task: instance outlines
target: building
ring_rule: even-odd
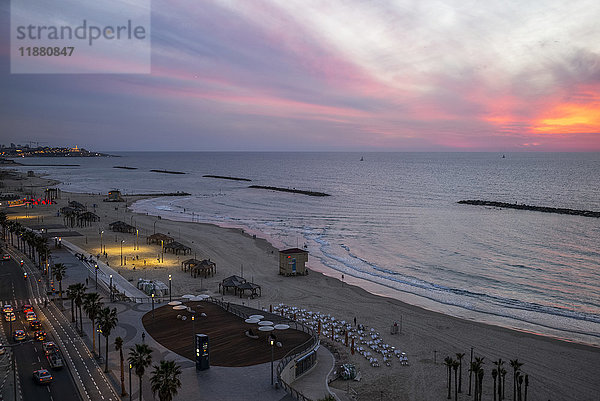
[[[289,249],[279,251],[279,274],[287,276],[294,275],[308,275],[308,270],[306,266],[308,260],[308,251],[297,248],[291,248]]]
[[[118,190],[113,190],[108,192],[108,198],[104,199],[105,202],[124,202],[124,200],[121,195],[121,192]]]

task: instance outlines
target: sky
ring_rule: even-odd
[[[0,144],[34,142],[55,146],[75,146],[98,151],[141,150],[204,151],[600,151],[600,2],[594,0],[471,1],[467,0],[370,0],[153,0],[151,11],[151,74],[10,74],[10,7],[2,2],[0,25]]]

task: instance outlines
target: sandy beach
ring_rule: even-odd
[[[461,352],[467,354],[463,360],[463,393],[458,398],[467,400],[469,355],[472,347],[476,356],[485,357],[484,399],[492,399],[492,360],[505,359],[507,399],[512,399],[512,370],[507,361],[517,358],[524,364],[521,370],[529,376],[528,400],[600,400],[600,349],[451,317],[407,304],[399,300],[376,296],[357,287],[314,271],[307,276],[283,277],[278,274],[278,251],[264,239],[255,238],[239,229],[229,229],[207,224],[174,221],[132,213],[127,207],[140,198],[127,197],[127,203],[102,202],[107,194],[79,194],[63,192],[56,204],[29,209],[13,208],[7,212],[11,220],[17,218],[24,226],[64,224],[63,217],[56,212],[70,201],[80,202],[100,217],[100,221],[85,227],[73,227],[81,236],[69,237],[69,241],[95,255],[100,254],[101,234],[108,256],[100,258],[133,283],[140,279],[159,280],[168,284],[168,276],[172,276],[173,293],[177,295],[202,293],[218,296],[218,283],[234,273],[262,286],[262,297],[249,300],[226,294],[223,299],[263,307],[283,303],[330,314],[341,320],[354,321],[375,328],[387,343],[407,353],[411,366],[394,363],[390,366],[373,367],[360,355],[351,355],[348,348],[338,345],[342,359],[358,366],[362,376],[361,382],[335,381],[332,385],[345,390],[350,388],[358,392],[358,399],[415,400],[446,400],[446,369],[443,363],[444,357]],[[159,261],[161,246],[146,244],[146,237],[155,232],[167,234],[192,249],[191,255],[162,254],[164,261]],[[181,269],[181,261],[191,257],[209,258],[218,265],[215,277],[195,278]],[[24,178],[19,181],[4,179],[4,192],[31,191],[40,196],[50,181],[40,177]],[[120,219],[140,230],[137,245],[135,235],[110,232],[108,225]],[[402,319],[402,332],[397,335],[390,334],[390,326]],[[126,264],[121,266],[121,245]]]

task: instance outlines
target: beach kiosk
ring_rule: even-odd
[[[308,275],[308,270],[305,265],[308,261],[308,251],[297,248],[292,248],[279,251],[279,274],[287,276],[302,275]]]

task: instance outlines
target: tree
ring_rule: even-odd
[[[451,399],[451,370],[453,362],[453,359],[449,356],[447,356],[444,360],[444,364],[446,365],[447,371],[447,382],[448,392],[447,399]]]
[[[498,374],[501,375],[502,379],[502,391],[500,400],[504,400],[505,396],[505,377],[507,373],[507,372],[503,367]]]
[[[115,338],[115,342],[114,342],[116,351],[119,351],[120,359],[120,368],[121,390],[121,396],[123,396],[127,395],[126,390],[125,392],[124,373],[124,367],[123,346],[123,339],[119,336]]]
[[[68,286],[66,293],[68,298],[71,302],[72,322],[76,322],[75,317],[75,310],[74,303],[76,292],[76,284],[73,284]]]
[[[458,387],[458,392],[461,393],[462,391],[462,359],[465,355],[465,353],[456,353],[456,356],[459,363],[459,368]]]
[[[527,401],[528,388],[529,384],[528,374],[526,374],[525,377],[524,381],[525,381],[524,401]]]
[[[93,342],[93,351],[95,352],[96,347],[95,342],[95,330],[96,328],[95,321],[99,314],[102,308],[101,298],[98,293],[88,293],[84,295],[83,304],[83,308],[89,318],[92,322],[91,334]]]
[[[482,399],[482,392],[483,384],[482,386],[484,374],[484,370],[485,369],[481,368],[478,373],[478,378],[479,384],[478,389],[479,387],[479,393],[478,400],[481,401]]]
[[[458,368],[460,364],[458,361],[454,360],[452,363],[452,367],[454,371],[454,375],[455,397],[455,401],[458,401],[458,373],[457,375]]]
[[[517,372],[519,372],[521,367],[523,364],[518,361],[518,359],[514,359],[516,360],[510,360],[510,365],[513,369],[513,400],[516,400],[517,394]]]
[[[494,368],[491,373],[492,374],[493,382],[493,401],[496,401],[496,394],[497,382],[498,370],[495,368]]]
[[[139,378],[139,401],[142,401],[142,378],[144,374],[147,367],[151,365],[152,359],[151,355],[152,351],[147,344],[135,344],[135,348],[130,349],[128,361],[132,366],[136,374]]]
[[[52,273],[54,277],[59,283],[59,297],[62,301],[62,281],[64,277],[66,270],[66,266],[62,263],[58,263],[54,265],[53,271]]]
[[[492,362],[496,367],[497,373],[500,377],[504,362],[501,358],[496,361]],[[502,384],[500,380],[498,380],[498,387],[497,392],[499,401],[502,400]]]
[[[181,382],[179,378],[181,371],[180,367],[172,361],[161,360],[159,365],[154,365],[154,370],[150,379],[152,392],[155,396],[158,392],[159,401],[172,401],[178,390],[181,386]]]
[[[74,302],[78,310],[79,314],[80,332],[82,333],[83,329],[82,328],[82,308],[83,298],[85,294],[86,289],[87,289],[85,285],[82,283],[78,283],[73,285],[73,287],[74,295],[73,293]]]
[[[108,338],[112,331],[117,325],[118,320],[117,316],[117,312],[116,308],[111,309],[108,307],[100,310],[98,317],[98,325],[102,333],[105,338],[106,347],[105,372],[108,372]]]

